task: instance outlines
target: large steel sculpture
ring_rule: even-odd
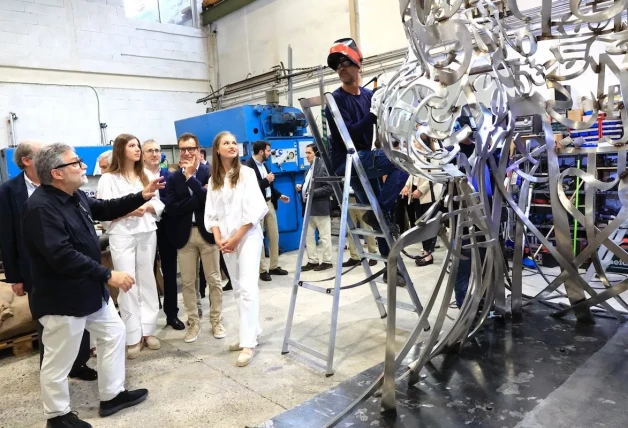
[[[628,99],[628,27],[626,23],[627,0],[555,1],[543,0],[541,7],[522,14],[517,0],[399,0],[400,10],[410,47],[407,61],[384,88],[377,90],[373,102],[378,104],[379,138],[389,157],[407,172],[444,184],[440,202],[420,219],[417,226],[400,237],[392,249],[388,265],[394,267],[403,247],[438,234],[447,248],[441,274],[417,324],[401,351],[395,352],[395,316],[396,286],[388,285],[389,308],[385,373],[361,396],[361,400],[382,388],[382,410],[395,410],[395,374],[405,356],[415,345],[420,332],[436,310],[429,337],[421,344],[419,356],[404,375],[414,385],[424,364],[447,348],[460,347],[477,332],[492,310],[521,319],[523,306],[543,299],[563,284],[570,304],[554,314],[560,317],[572,311],[579,322],[595,322],[590,307],[600,306],[623,322],[622,314],[607,302],[615,298],[624,308],[628,306],[618,295],[628,289],[628,279],[612,284],[607,277],[598,254],[600,248],[628,263],[628,255],[617,243],[618,229],[628,218],[628,189],[625,178],[628,116],[622,100]],[[540,294],[523,303],[521,266],[525,232],[534,234],[560,264],[561,272]],[[624,135],[615,141],[604,137],[589,147],[582,147],[582,140],[569,138],[555,143],[550,120],[556,121],[573,130],[589,129],[602,111],[611,116],[620,109]],[[548,184],[555,230],[555,246],[526,216],[531,185]],[[597,95],[590,91],[591,118],[585,121],[569,120],[563,112],[574,107],[571,96],[563,84],[588,72],[597,80]],[[499,237],[502,208],[507,206],[518,216],[509,308],[506,304],[505,264]],[[450,331],[441,332],[452,296],[459,262],[471,258],[471,273],[467,297]],[[608,190],[617,185],[621,210],[605,228],[595,226],[594,199],[597,190]],[[595,155],[611,151],[618,154],[616,178],[608,183],[597,179]],[[515,131],[515,117],[536,115],[542,124],[542,133],[525,143]],[[585,191],[585,214],[578,210],[562,187],[564,177],[579,177]],[[575,218],[585,228],[588,246],[574,257],[569,217]],[[558,155],[566,151],[587,155],[586,171],[575,167],[560,171]],[[540,63],[536,58],[540,43],[549,44],[552,58]],[[515,199],[505,178],[515,173],[522,179]],[[595,272],[607,289],[598,293],[587,282]],[[542,156],[546,156],[549,175],[534,175]],[[475,152],[468,158],[459,151],[461,144],[475,144]],[[553,89],[564,101],[545,98],[540,88]],[[590,272],[582,278],[578,270],[588,258],[593,262]],[[607,82],[607,70],[617,77],[612,85]],[[423,134],[437,141],[438,145],[428,144]],[[466,124],[454,132],[456,122]]]

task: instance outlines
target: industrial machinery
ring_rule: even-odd
[[[313,137],[304,135],[309,125],[303,113],[297,108],[273,105],[245,105],[217,111],[175,122],[175,126],[177,137],[187,132],[197,135],[202,147],[209,149],[213,144],[214,137],[221,131],[229,131],[235,136],[239,146],[241,161],[247,160],[252,154],[252,144],[259,140],[269,141],[272,153],[266,166],[275,176],[274,187],[283,194],[290,197],[290,202],[286,204],[280,202],[277,214],[280,239],[280,252],[298,249],[302,223],[302,204],[296,193],[296,184],[302,182],[304,173],[309,165],[305,159],[305,147],[313,142]],[[210,150],[208,150],[207,160],[211,162]]]

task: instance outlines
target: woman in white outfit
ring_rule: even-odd
[[[161,348],[159,340],[154,337],[159,309],[157,289],[153,268],[156,252],[156,222],[163,211],[164,206],[160,199],[156,196],[141,207],[124,217],[106,224],[112,259],[115,270],[127,272],[135,278],[135,286],[127,292],[121,292],[117,300],[121,317],[126,327],[127,358],[132,359],[137,358],[144,345],[153,350]],[[102,199],[113,199],[137,192],[149,182],[144,166],[139,140],[132,135],[121,134],[114,141],[112,162],[109,171],[100,178],[98,186],[98,197]]]
[[[213,232],[216,242],[220,247],[231,279],[240,319],[239,342],[229,347],[233,351],[241,351],[237,360],[237,367],[247,366],[254,355],[258,335],[262,332],[259,322],[259,290],[258,286],[260,257],[263,243],[263,233],[260,222],[269,210],[260,191],[255,172],[247,166],[241,165],[239,158],[239,150],[234,136],[228,132],[221,132],[214,139],[212,150],[212,174],[208,187],[205,211],[205,225],[209,232]]]

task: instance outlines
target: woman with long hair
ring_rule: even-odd
[[[214,139],[212,150],[212,174],[208,187],[205,211],[205,225],[208,231],[213,232],[214,237],[222,252],[230,275],[240,319],[239,342],[230,346],[230,351],[240,351],[237,361],[237,366],[242,367],[248,365],[254,355],[258,336],[261,332],[259,321],[259,266],[263,241],[263,233],[260,222],[268,212],[268,207],[260,191],[255,172],[250,168],[240,164],[239,151],[234,135],[228,132],[221,132]]]
[[[112,259],[115,270],[127,272],[135,278],[135,286],[127,292],[121,292],[117,298],[121,317],[126,327],[127,358],[132,359],[137,358],[144,345],[153,350],[160,349],[160,341],[154,336],[159,310],[159,305],[156,282],[153,269],[156,252],[156,223],[164,208],[164,204],[156,196],[141,207],[124,217],[114,220],[106,225]],[[109,199],[117,198],[140,191],[149,181],[144,165],[141,147],[138,138],[128,134],[121,134],[114,140],[112,161],[109,171],[100,178],[98,185],[98,198]]]

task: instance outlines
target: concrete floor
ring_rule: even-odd
[[[127,427],[141,423],[147,426],[172,427],[241,427],[259,424],[295,406],[381,362],[384,358],[385,320],[380,319],[369,288],[365,286],[342,292],[336,345],[335,376],[326,377],[324,363],[295,349],[283,357],[281,350],[297,253],[292,252],[280,255],[280,264],[291,273],[287,277],[275,276],[270,283],[260,282],[261,318],[263,332],[255,359],[250,366],[241,369],[234,366],[238,354],[227,352],[228,343],[237,339],[237,312],[232,292],[224,293],[223,316],[228,335],[223,341],[213,338],[206,314],[203,318],[203,329],[197,341],[190,344],[183,343],[184,332],[165,327],[165,317],[160,317],[157,336],[163,341],[160,351],[144,350],[138,359],[127,362],[127,384],[129,388],[149,388],[149,398],[145,403],[105,419],[97,417],[98,397],[97,384],[70,380],[72,408],[95,427]],[[40,399],[37,355],[17,358],[4,354],[0,359],[0,428],[45,427]],[[292,337],[322,352],[326,351],[332,300],[330,296],[300,289]],[[431,290],[430,283],[441,267],[436,264],[423,268],[407,263],[421,298],[426,300]],[[417,321],[416,314],[398,310],[399,345]],[[346,276],[346,284],[365,278],[362,269],[357,268]],[[319,273],[308,272],[304,279],[322,278],[333,275],[333,270]],[[400,299],[409,302],[406,291],[400,290]],[[186,320],[180,298],[180,319]],[[203,299],[204,314],[208,313],[208,300]],[[385,296],[385,287],[381,284],[380,289]],[[93,358],[89,364],[96,365]]]

